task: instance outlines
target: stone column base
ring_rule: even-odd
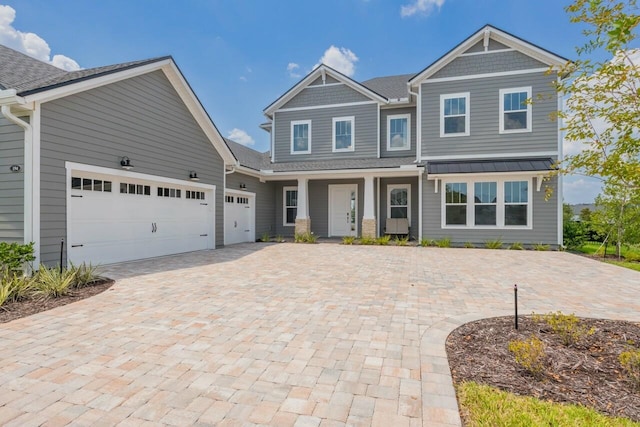
[[[310,218],[302,219],[297,219],[296,217],[295,224],[295,234],[305,234],[310,232],[311,230],[310,226],[311,222]]]
[[[364,237],[375,238],[376,236],[377,222],[375,218],[363,218],[362,221],[362,225],[361,236]]]

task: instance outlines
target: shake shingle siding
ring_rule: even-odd
[[[503,52],[498,51],[488,54],[486,54],[458,57],[433,75],[432,79],[502,72],[531,69],[548,68],[547,65],[517,51],[509,51]]]
[[[16,242],[23,243],[24,205],[24,179],[25,175],[24,162],[24,132],[22,128],[0,117],[0,237],[0,241]],[[22,172],[10,172],[10,165],[23,165]]]
[[[325,86],[319,85],[308,87],[304,89],[292,99],[282,106],[283,109],[305,107],[325,105],[348,103],[356,102],[371,101],[371,99],[342,83],[337,85]]]
[[[65,161],[119,169],[118,162],[123,155],[129,157],[135,166],[135,172],[183,180],[187,183],[187,172],[196,169],[202,183],[216,185],[216,208],[215,212],[216,247],[224,244],[223,209],[223,181],[224,167],[221,159],[162,71],[151,73],[87,91],[43,104],[41,116],[42,129],[41,144],[41,254],[43,262],[53,263],[57,261],[60,239],[66,236],[66,178]]]
[[[557,97],[551,84],[556,79],[555,74],[546,76],[543,72],[518,75],[428,83],[422,83],[422,156],[450,156],[508,154],[512,153],[516,158],[518,153],[543,152],[557,152],[558,142],[558,123],[551,120],[550,115],[557,110]],[[532,86],[532,132],[499,134],[499,90],[525,86]],[[469,92],[470,96],[470,135],[457,137],[440,137],[440,95]]]

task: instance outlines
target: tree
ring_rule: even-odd
[[[589,39],[585,45],[577,49],[578,59],[567,64],[559,73],[567,77],[558,83],[560,93],[568,96],[565,110],[558,114],[563,120],[566,141],[585,144],[581,153],[567,156],[562,163],[560,173],[581,173],[607,180],[612,179],[619,185],[623,185],[636,190],[640,189],[640,49],[630,47],[636,36],[636,30],[640,22],[636,0],[577,0],[565,9],[572,14],[570,21],[590,26],[584,33]],[[595,61],[584,57],[591,54],[604,54],[611,60]]]
[[[622,243],[636,243],[640,242],[640,192],[631,190],[627,185],[615,185],[613,181],[608,181],[604,187],[602,193],[596,199],[596,204],[598,208],[592,215],[593,224],[596,229],[605,236],[605,240],[615,243],[616,247],[616,255],[620,258]]]

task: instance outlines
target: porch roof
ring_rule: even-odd
[[[403,166],[422,166],[415,162],[415,156],[409,157],[385,158],[332,159],[328,160],[286,162],[276,163],[272,163],[267,167],[274,172],[297,172],[333,170],[368,169],[391,168],[397,168]]]
[[[428,174],[438,175],[443,174],[485,173],[521,172],[544,171],[552,170],[554,162],[551,158],[516,158],[512,159],[490,160],[454,161],[429,161],[427,165]]]

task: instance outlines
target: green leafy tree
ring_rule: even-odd
[[[592,217],[594,228],[602,234],[606,236],[607,241],[615,243],[617,257],[621,256],[622,243],[636,243],[640,242],[640,192],[634,190],[625,185],[616,185],[612,181],[608,181],[604,187],[602,192],[596,199],[597,210],[593,213]]]

